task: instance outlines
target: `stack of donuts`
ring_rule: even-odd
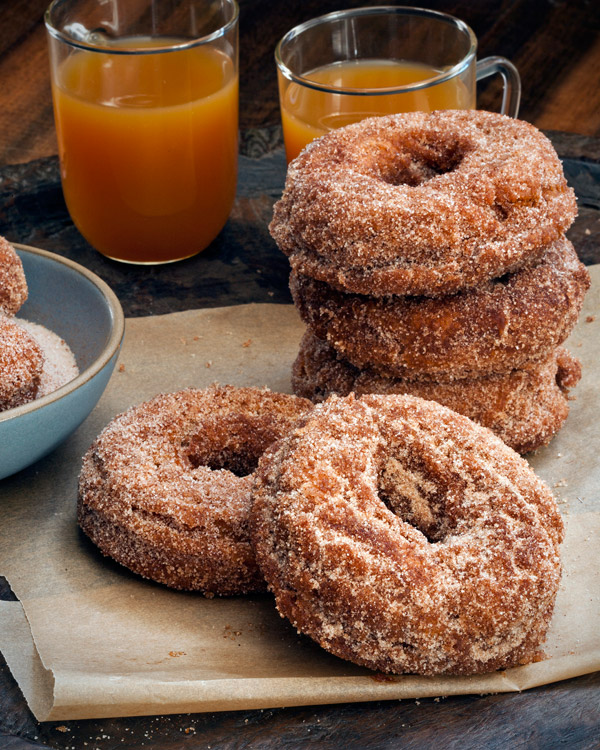
[[[6,239],[0,236],[0,412],[20,406],[55,390],[76,376],[78,371],[74,356],[66,343],[58,336],[41,325],[17,318],[17,314],[28,297],[28,287],[22,263],[14,248]]]
[[[292,373],[295,393],[319,402],[332,394],[406,393],[437,401],[493,430],[511,447],[523,454],[549,442],[568,416],[568,391],[580,380],[580,364],[562,345],[577,321],[590,278],[565,234],[577,214],[574,192],[567,186],[560,160],[547,137],[528,123],[485,111],[442,111],[371,118],[332,132],[309,145],[289,167],[284,194],[275,206],[270,232],[290,262],[292,296],[307,327]]]

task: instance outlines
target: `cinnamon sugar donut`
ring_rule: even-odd
[[[177,589],[199,590],[208,596],[237,594],[264,589],[264,582],[256,565],[247,530],[251,486],[255,467],[266,447],[281,437],[301,414],[313,407],[308,400],[259,389],[215,386],[204,390],[190,389],[170,394],[161,394],[115,418],[98,437],[85,456],[79,482],[78,517],[80,526],[101,551],[138,574]]]
[[[0,314],[0,411],[10,409],[24,404],[35,399],[37,395],[44,362],[43,354],[37,342],[10,317]]]
[[[590,281],[588,271],[579,260],[571,243],[563,237],[549,246],[538,264],[484,283],[478,288],[439,298],[405,297],[374,297],[343,293],[308,277],[292,274],[290,284],[294,301],[303,319],[319,338],[326,340],[345,359],[360,368],[371,368],[390,376],[412,379],[441,376],[445,379],[475,377],[522,368],[529,362],[545,360],[566,339],[576,322]]]
[[[550,141],[532,125],[503,115],[481,111],[440,111],[431,113],[417,112],[372,118],[335,130],[312,142],[288,167],[285,189],[274,209],[270,230],[280,249],[288,256],[293,270],[342,290],[371,295],[436,295],[453,293],[514,270],[540,256],[544,248],[566,231],[576,215],[575,195],[565,182],[562,166]]]
[[[559,548],[564,528],[552,494],[525,461],[488,430],[438,404],[411,396],[377,396],[331,398],[299,420],[297,426],[262,458],[257,471],[251,516],[251,533],[259,565],[273,593],[280,614],[331,653],[378,671],[429,675],[481,673],[528,663],[537,656],[552,614],[561,574]]]
[[[0,311],[9,315],[14,315],[26,300],[28,295],[28,290],[21,260],[12,246],[6,239],[0,236]]]
[[[575,387],[581,376],[581,364],[566,349],[558,348],[545,362],[525,364],[522,369],[478,378],[438,382],[423,380],[414,381],[384,376],[370,370],[360,370],[339,357],[331,347],[307,331],[304,336],[292,370],[293,391],[298,395],[319,402],[334,394],[345,396],[352,392],[357,396],[370,393],[385,394],[409,394],[438,402],[490,429],[508,445],[519,453],[527,453],[547,444],[563,425],[569,413],[568,396],[569,389]]]

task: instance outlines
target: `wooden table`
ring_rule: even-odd
[[[42,16],[47,0],[16,0],[3,4],[0,31],[0,232],[11,240],[34,245],[74,258],[104,278],[119,296],[127,316],[158,314],[187,308],[255,302],[291,301],[287,287],[287,261],[275,248],[266,229],[273,203],[281,191],[286,168],[281,147],[273,49],[277,39],[290,27],[315,15],[344,7],[379,3],[306,0],[297,4],[276,0],[241,0],[241,121],[242,137],[238,199],[225,230],[207,251],[188,261],[162,268],[132,268],[107,261],[87,245],[70,222],[61,194],[48,78],[47,55]],[[174,716],[130,718],[37,724],[5,664],[0,662],[0,748],[158,748],[303,748],[319,744],[319,748],[429,748],[433,747],[490,748],[600,747],[600,674],[592,674],[518,694],[478,696]],[[486,1],[422,3],[464,18],[472,26],[480,39],[480,57],[492,54],[506,55],[518,65],[523,79],[522,117],[549,132],[565,164],[565,169],[580,198],[580,216],[569,234],[585,263],[600,262],[598,231],[600,220],[600,6],[584,0],[549,2],[533,0]],[[480,106],[497,109],[498,86],[493,83],[480,91]],[[0,597],[12,598],[7,584],[1,584]]]

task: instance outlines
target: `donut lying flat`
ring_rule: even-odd
[[[26,300],[28,295],[28,289],[21,260],[12,246],[6,239],[0,236],[0,311],[8,315],[15,315]]]
[[[414,381],[384,376],[370,370],[359,370],[339,357],[331,347],[307,331],[304,336],[292,372],[293,391],[298,395],[319,402],[334,394],[345,396],[352,392],[358,396],[370,393],[385,394],[408,394],[436,401],[490,429],[508,445],[519,453],[527,453],[547,444],[563,425],[569,413],[568,390],[575,387],[581,376],[581,366],[578,360],[562,347],[553,352],[547,360],[540,363],[527,363],[522,369],[475,379],[464,379],[441,382],[422,380]]]
[[[564,528],[551,492],[520,457],[486,429],[437,404],[408,396],[331,397],[303,418],[287,437],[265,454],[257,469],[250,528],[259,565],[276,599],[277,609],[299,630],[336,655],[379,671],[431,675],[480,673],[526,663],[536,658],[552,614],[561,574],[559,548]]]
[[[303,399],[254,388],[214,387],[204,390],[190,389],[170,394],[161,394],[115,418],[102,432],[84,457],[79,486],[78,517],[80,526],[101,551],[137,573],[174,588],[200,591],[208,595],[229,595],[264,589],[264,582],[258,570],[247,532],[251,485],[255,466],[266,447],[283,435],[300,415],[313,406]]]
[[[329,133],[310,144],[289,166],[284,193],[274,208],[270,231],[281,250],[288,256],[293,270],[345,291],[379,296],[388,294],[434,296],[453,293],[514,270],[540,256],[544,248],[566,231],[576,215],[575,195],[565,182],[562,166],[549,140],[531,124],[494,113],[481,111],[440,111],[431,113],[416,112],[367,119]]]
[[[290,284],[294,301],[303,319],[320,339],[326,340],[345,359],[360,368],[371,368],[386,375],[412,379],[423,377],[465,378],[505,372],[525,366],[528,362],[545,360],[565,340],[576,323],[590,280],[588,271],[579,260],[571,243],[562,237],[549,247],[538,264],[487,282],[475,289],[439,298],[405,297],[374,297],[343,293],[308,277],[292,274]]]
[[[44,363],[43,353],[35,339],[24,330],[10,317],[0,314],[0,411],[20,406],[33,400],[37,397]]]

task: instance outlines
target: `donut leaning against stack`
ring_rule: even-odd
[[[537,658],[551,618],[561,576],[559,548],[564,527],[552,494],[524,460],[487,429],[437,403],[406,395],[334,396],[304,415],[287,435],[264,454],[257,471],[249,527],[258,563],[275,597],[277,608],[295,627],[335,655],[383,672],[425,674],[473,674],[525,664]]]
[[[371,118],[329,133],[308,146],[289,167],[284,194],[275,206],[270,231],[282,251],[288,255],[292,271],[290,285],[295,302],[309,331],[293,371],[294,391],[317,401],[340,390],[338,378],[325,382],[332,368],[321,368],[317,386],[309,356],[318,350],[321,365],[326,344],[328,360],[366,386],[375,378],[385,382],[385,392],[412,393],[427,392],[496,431],[511,447],[528,452],[550,441],[568,414],[567,393],[579,378],[577,363],[558,349],[575,326],[590,279],[565,234],[576,214],[575,196],[565,181],[562,166],[548,138],[528,123],[484,111],[442,111]],[[517,383],[528,384],[527,402],[542,400],[548,419],[531,419],[525,410],[519,420],[509,388]],[[555,383],[549,381],[548,370],[554,368]],[[461,389],[470,397],[456,398]]]

